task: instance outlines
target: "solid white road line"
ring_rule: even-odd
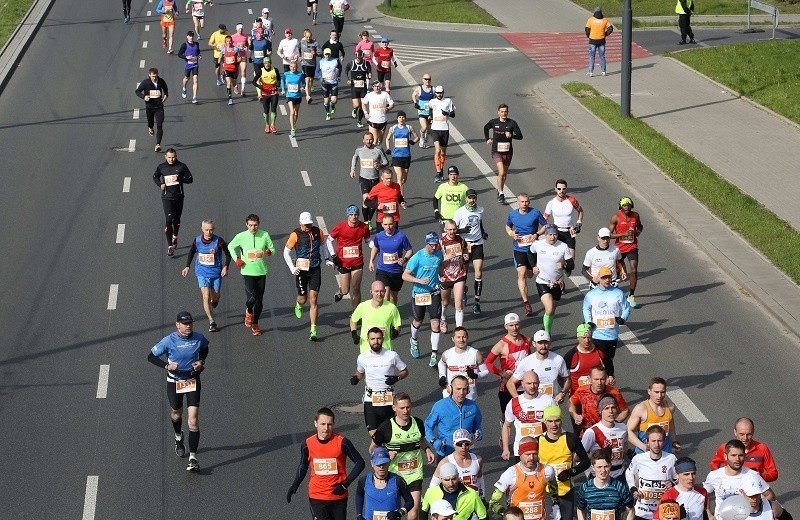
[[[96,507],[97,495],[99,480],[99,476],[87,476],[85,492],[85,499],[82,520],[94,520]]]
[[[145,61],[146,60],[142,59],[139,64],[140,69],[144,69],[145,67]]]
[[[312,186],[309,176],[307,171],[303,170],[301,170],[301,176],[303,180],[305,186],[308,187]]]
[[[101,399],[105,399],[107,395],[108,382],[109,378],[110,365],[106,364],[104,365],[100,365],[96,398]]]
[[[131,177],[125,177],[123,181],[123,190],[122,188],[123,193],[127,193],[130,192]]]
[[[143,41],[142,44],[142,48],[145,49],[148,47],[148,41]]]
[[[119,289],[119,284],[111,284],[110,286],[108,298],[107,310],[115,310],[117,306],[117,300]]]
[[[125,224],[118,224],[117,232],[116,237],[116,243],[119,244],[125,243],[124,242],[125,228]]]
[[[136,142],[135,138],[128,141],[130,142],[129,143],[128,152],[131,153],[135,152]]]
[[[681,388],[672,386],[667,387],[667,393],[670,400],[672,400],[675,405],[677,410],[686,418],[688,422],[709,422],[708,418],[704,415]]]
[[[328,231],[323,217],[321,216],[316,216],[318,226],[327,237]],[[340,283],[340,275],[337,270],[335,275],[337,282],[337,292],[341,286]],[[351,299],[350,293],[344,295],[344,299]],[[326,247],[328,246],[323,246]]]
[[[140,109],[137,108],[133,110],[133,118],[134,120],[138,120],[140,116]]]

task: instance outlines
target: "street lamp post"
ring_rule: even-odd
[[[631,0],[624,0],[622,14],[622,53],[621,76],[621,97],[620,101],[621,111],[621,117],[630,117],[631,113],[630,107],[631,97],[631,76],[632,66],[631,61],[632,39],[632,11]]]

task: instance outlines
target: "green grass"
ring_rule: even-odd
[[[696,15],[747,15],[747,2],[743,0],[698,0],[695,12]],[[677,0],[637,0],[632,3],[633,17],[654,16],[675,16],[677,21],[677,16],[674,11]],[[602,6],[603,14],[607,17],[617,17],[621,16],[623,0],[571,0],[592,13],[597,5]],[[800,2],[790,2],[766,0],[768,4],[778,7],[780,14],[793,14],[800,13]],[[754,11],[755,14],[765,14],[759,11]]]
[[[15,31],[21,20],[32,4],[34,0],[6,0],[0,7],[0,49],[4,46],[13,32]]]
[[[743,193],[735,186],[719,176],[712,170],[685,152],[645,123],[633,117],[627,118],[620,117],[620,106],[614,101],[604,97],[587,83],[567,83],[562,86],[593,113],[617,132],[678,184],[686,190],[731,228],[739,233],[795,282],[800,284],[800,256],[796,255],[800,248],[800,234],[753,198]]]
[[[670,54],[671,56],[720,83],[726,85],[729,89],[749,98],[800,125],[800,105],[797,101],[800,97],[800,72],[796,64],[796,58],[800,50],[800,42],[791,40],[757,42],[708,48]]]
[[[480,24],[500,27],[503,25],[483,9],[476,5],[470,0],[391,0],[392,7],[388,8],[382,4],[378,6],[378,10],[384,14],[400,18],[425,21],[472,24]]]

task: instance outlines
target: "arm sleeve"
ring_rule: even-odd
[[[285,247],[283,251],[283,257],[289,269],[293,272],[295,268],[294,263],[292,260],[291,255],[291,251],[292,250],[287,247]]]
[[[200,360],[205,361],[209,351],[208,344],[204,346],[199,350],[198,357]]]
[[[151,351],[148,355],[148,361],[156,366],[157,366],[162,369],[163,369],[167,366],[167,362],[162,359],[162,358],[155,356]]]
[[[301,453],[300,462],[297,468],[295,478],[292,484],[293,489],[297,489],[306,476],[309,466],[308,457],[309,459],[309,454],[307,445],[304,440],[301,446]]]
[[[189,253],[188,253],[185,267],[190,267],[193,259],[194,257],[197,252],[196,242],[197,241],[193,240],[192,243]],[[227,249],[226,252],[227,254]]]
[[[490,351],[485,360],[485,365],[487,370],[492,373],[497,375],[501,374],[499,370],[494,364],[495,359],[498,357],[495,353]]]
[[[182,43],[180,48],[179,49],[178,53],[178,57],[185,60],[186,58],[185,54],[186,48],[186,44],[184,43]]]
[[[569,449],[577,456],[579,460],[577,464],[573,465],[572,472],[573,476],[579,475],[587,470],[590,466],[591,462],[583,444],[579,440],[577,436],[574,433],[566,432],[567,437],[566,441]]]
[[[218,237],[219,239],[220,248],[223,250],[225,258],[224,266],[228,268],[232,260],[232,256],[228,248],[226,241],[222,237]]]
[[[368,475],[366,475],[358,479],[355,497],[355,510],[357,515],[363,515],[364,508],[365,494],[365,482]]]
[[[401,477],[397,476],[398,489],[398,493],[402,500],[402,508],[408,511],[412,510],[414,506],[414,500],[411,494],[405,481]]]
[[[355,464],[348,474],[345,484],[346,485],[353,482],[361,474],[365,468],[365,462],[361,455],[355,448],[350,440],[345,438],[342,443],[342,447],[347,457]]]

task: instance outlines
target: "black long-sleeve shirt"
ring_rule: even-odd
[[[135,91],[135,94],[142,99],[144,99],[146,95],[150,95],[152,91],[159,91],[160,93],[159,97],[152,96],[147,100],[145,100],[146,108],[149,109],[158,109],[163,108],[163,99],[169,96],[169,92],[168,87],[165,81],[160,77],[157,78],[155,82],[148,77],[141,82]]]
[[[183,184],[189,184],[193,182],[193,178],[191,173],[186,165],[177,160],[171,165],[166,161],[160,164],[156,169],[153,175],[153,182],[160,187],[163,183],[165,187],[162,191],[162,199],[175,200],[180,200],[184,198]]]

